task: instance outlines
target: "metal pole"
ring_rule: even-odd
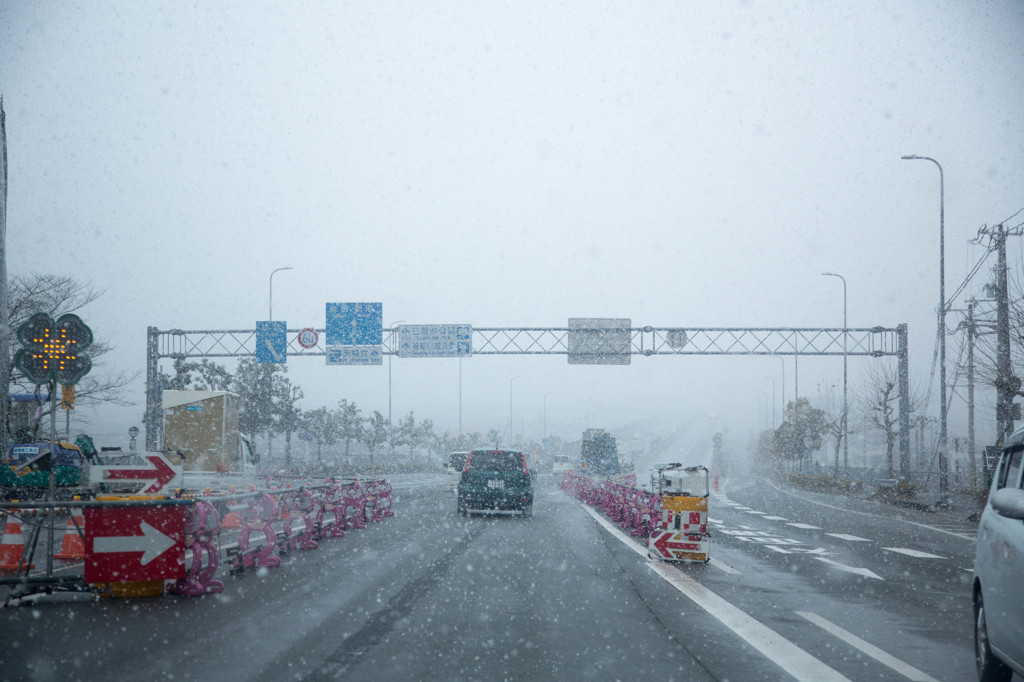
[[[781,370],[782,370],[781,391],[783,414],[783,419],[785,420],[786,403],[785,394],[785,365],[783,356],[778,356],[782,365]]]
[[[547,396],[551,394],[551,392],[546,392],[544,396],[543,404],[542,423],[542,444],[547,437],[546,420],[546,402]]]
[[[514,376],[509,381],[509,411],[508,434],[508,444],[510,448],[512,444],[512,432],[513,428],[512,421],[512,385],[514,380],[520,378],[520,376]]]
[[[939,463],[940,500],[942,505],[948,504],[948,472],[947,449],[947,406],[946,399],[947,391],[945,358],[946,360],[945,322],[946,308],[944,290],[944,176],[941,164],[935,158],[913,155],[902,156],[903,160],[926,160],[935,164],[939,171],[940,181],[940,251],[939,255],[940,277],[940,296],[938,316],[938,329],[940,344],[940,390],[941,394],[940,415]]]
[[[389,449],[393,457],[394,451],[392,428],[392,359],[396,350],[393,346],[392,352],[388,357],[388,427]],[[405,322],[405,320],[398,320],[389,325],[389,330],[392,330],[392,345],[397,346],[394,337],[394,327],[399,324]],[[460,434],[461,432],[461,363],[460,365]]]
[[[775,428],[776,422],[775,399],[775,382],[773,377],[767,376],[765,378],[771,381],[773,386],[772,397],[772,428]]]
[[[459,437],[461,443],[462,431],[462,359],[460,356],[459,361]]]
[[[843,461],[844,469],[848,467],[848,355],[847,342],[848,338],[847,309],[847,284],[845,278],[841,275],[834,273],[821,273],[825,276],[831,276],[841,278],[843,285],[843,309],[844,313],[843,318],[843,366],[844,370],[843,387],[843,413],[842,417],[843,435]]]
[[[272,312],[272,291],[273,277],[276,272],[284,270],[292,270],[292,267],[282,267],[273,270],[270,275],[269,282],[268,311],[268,321],[273,321]]]
[[[764,391],[758,391],[764,397],[765,431],[769,431],[768,424],[768,404],[767,393]]]

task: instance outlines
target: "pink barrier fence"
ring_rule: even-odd
[[[391,484],[385,480],[341,481],[329,479],[321,485],[291,489],[274,485],[270,490],[238,500],[246,506],[241,512],[236,545],[226,550],[232,575],[243,573],[247,568],[280,566],[280,556],[290,551],[317,549],[319,540],[344,537],[346,530],[366,527],[367,521],[378,522],[395,513],[391,509]],[[217,568],[218,542],[222,529],[214,504],[216,497],[206,500],[197,500],[195,508],[204,510],[194,525],[204,531],[190,532],[191,525],[186,528],[186,542],[201,548],[207,558],[205,564],[193,548],[193,562],[184,579],[177,581],[169,592],[193,596],[222,590],[224,584],[212,579]],[[275,531],[274,524],[283,521],[281,531]]]
[[[600,510],[612,521],[618,523],[621,528],[628,530],[631,536],[643,538],[646,542],[650,535],[652,527],[662,516],[662,501],[661,496],[622,482],[611,480],[594,481],[575,471],[568,471],[563,476],[561,488],[581,501]]]

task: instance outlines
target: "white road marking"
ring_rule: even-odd
[[[746,510],[747,511],[745,512],[749,514],[759,515],[763,515],[766,513],[764,512],[758,511],[750,509]]]
[[[946,557],[941,556],[906,548],[896,548],[887,547],[881,549],[906,555],[911,557],[918,558],[945,559]]]
[[[774,663],[798,680],[812,682],[831,680],[841,681],[849,679],[732,604],[679,571],[661,562],[650,562],[648,566],[664,579]]]
[[[737,510],[746,511],[747,511],[751,509],[751,508],[744,506],[737,505],[733,507]]]
[[[721,561],[715,558],[710,558],[709,564],[727,573],[735,575],[739,575],[741,572],[735,569]]]
[[[784,521],[788,520],[784,517],[771,515],[772,516],[766,516],[762,517],[767,520]]]
[[[801,529],[815,529],[819,530],[822,528],[813,525],[802,523],[787,523],[787,525]]]
[[[791,554],[792,552],[776,545],[766,544],[765,546],[770,549],[779,553],[786,554]]]
[[[831,505],[799,495],[783,489],[768,481],[765,482],[779,492],[817,505],[826,507],[846,513],[850,513],[862,515],[874,518],[883,519],[887,522],[895,520],[901,522],[961,538],[973,542],[977,540],[975,536],[951,531],[931,525],[923,524],[903,519],[850,509]]]
[[[708,522],[714,524],[719,524],[719,525],[723,523],[721,520],[715,519],[708,517]]]
[[[746,613],[668,564],[657,560],[650,560],[646,550],[589,506],[581,503],[582,507],[607,530],[639,554],[649,559],[648,566],[668,582],[765,656],[800,682],[851,682],[849,679]]]
[[[880,580],[884,580],[884,579],[868,569],[859,567],[853,567],[828,559],[821,557],[815,557],[816,560],[823,562],[835,568],[848,572]]]
[[[797,614],[830,633],[895,671],[916,682],[938,682],[934,678],[893,656],[842,628],[813,613],[797,611]]]
[[[825,534],[840,539],[850,541],[865,542],[869,542],[870,540],[860,537],[852,535],[836,533],[827,533]]]

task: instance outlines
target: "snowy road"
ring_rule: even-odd
[[[458,517],[451,492],[437,479],[395,483],[395,517],[334,540],[323,540],[317,550],[287,554],[280,567],[226,579],[225,593],[216,596],[87,601],[54,596],[3,612],[4,680],[393,679],[655,679],[668,680],[825,679],[960,680],[972,678],[969,605],[964,559],[973,542],[934,531],[935,540],[913,542],[919,528],[871,533],[878,521],[825,507],[763,487],[737,487],[712,502],[713,565],[679,568],[649,562],[635,544],[548,482],[538,487],[533,517]],[[900,548],[942,557],[942,561],[896,551]],[[836,566],[870,570],[877,578]]]

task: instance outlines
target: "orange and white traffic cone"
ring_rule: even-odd
[[[229,511],[223,518],[221,522],[221,528],[225,528],[232,529],[241,527],[241,520],[238,511]]]
[[[23,561],[24,551],[24,541],[21,522],[15,515],[9,515],[6,522],[2,541],[0,541],[0,571],[8,572],[13,571],[25,571],[34,568],[34,564],[29,564]]]
[[[68,520],[60,551],[54,554],[54,559],[65,561],[83,560],[85,555],[85,549],[83,537],[84,533],[84,514],[81,508],[76,508],[73,512],[69,513]]]

